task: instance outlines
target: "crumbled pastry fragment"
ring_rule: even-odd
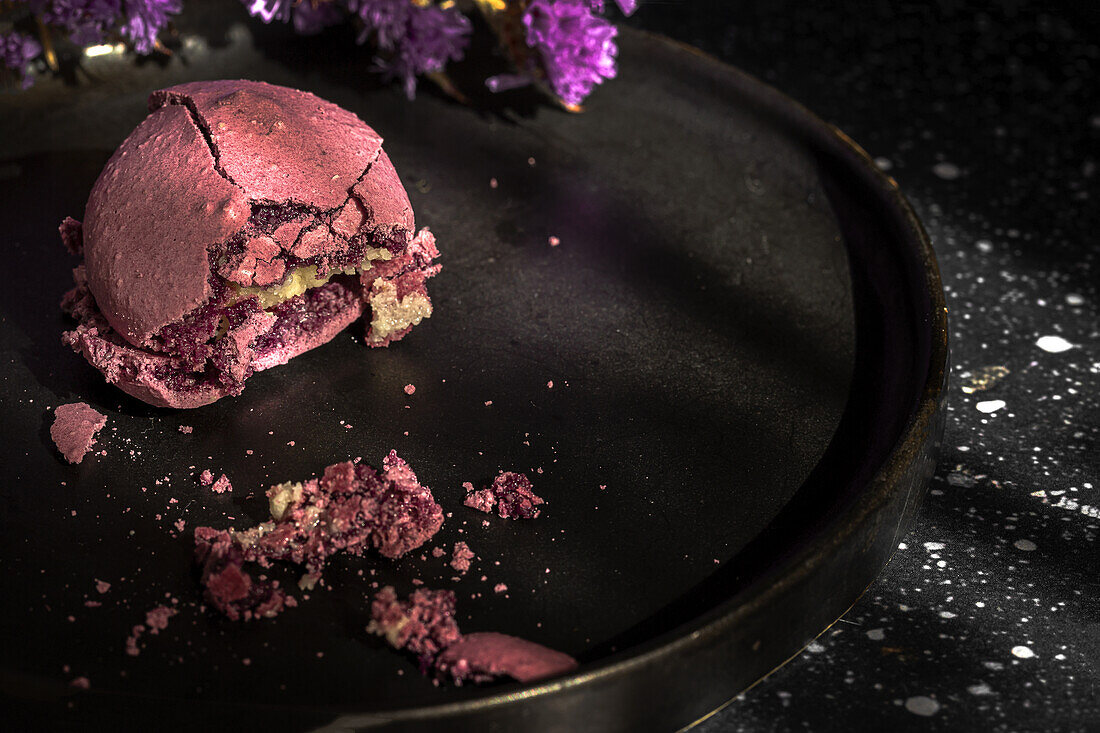
[[[51,438],[68,463],[75,464],[80,463],[96,441],[94,436],[106,425],[107,417],[85,403],[81,402],[60,405],[56,408],[54,421],[50,429]]]
[[[479,490],[475,489],[471,483],[466,482],[462,485],[467,491],[464,505],[486,513],[492,513],[494,509],[501,518],[524,519],[532,519],[538,517],[541,511],[538,507],[546,502],[535,494],[531,482],[524,473],[502,472],[494,480],[491,485]]]
[[[379,471],[363,463],[343,462],[326,467],[322,477],[274,485],[267,493],[272,519],[249,529],[220,531],[205,526],[196,530],[197,556],[204,567],[203,580],[209,600],[231,618],[248,617],[247,611],[257,612],[257,606],[286,597],[276,586],[256,582],[243,567],[248,562],[267,568],[278,560],[303,566],[312,584],[318,581],[329,557],[341,551],[361,556],[369,548],[388,558],[397,558],[427,542],[443,524],[443,513],[428,487],[421,485],[408,465],[392,450]]]
[[[422,675],[432,673],[438,678],[448,679],[459,685],[467,681],[482,683],[502,677],[510,677],[522,682],[530,682],[571,671],[578,664],[571,656],[517,637],[493,632],[462,634],[455,618],[455,597],[452,591],[421,589],[413,591],[405,600],[401,600],[392,586],[385,586],[371,600],[371,620],[366,631],[382,637],[395,649],[408,651],[417,657]]]

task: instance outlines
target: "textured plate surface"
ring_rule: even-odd
[[[571,730],[684,725],[722,703],[795,652],[847,608],[885,563],[916,506],[933,465],[946,346],[944,317],[934,259],[904,200],[853,146],[781,95],[709,59],[655,38],[624,32],[621,75],[578,117],[535,106],[521,93],[477,112],[425,90],[414,104],[365,80],[365,55],[318,54],[350,45],[342,34],[289,42],[276,30],[235,27],[223,38],[194,40],[164,69],[107,58],[92,70],[102,79],[73,89],[47,80],[25,94],[0,97],[0,198],[11,279],[0,293],[4,464],[0,556],[9,591],[0,596],[0,689],[21,722],[54,726],[118,718],[162,724],[167,709],[183,727],[211,720],[269,721],[288,728],[363,726],[446,720],[452,725],[537,724]],[[306,89],[351,109],[381,132],[422,224],[438,236],[445,270],[430,284],[436,314],[391,349],[368,350],[353,330],[283,367],[253,376],[242,396],[187,413],[152,409],[115,391],[58,340],[65,323],[56,306],[73,264],[55,235],[64,215],[78,216],[102,163],[143,115],[147,92],[185,79],[249,77]],[[263,518],[265,487],[358,455],[375,464],[395,447],[451,515],[430,547],[466,540],[479,557],[469,574],[455,583],[444,559],[336,558],[325,575],[328,586],[274,621],[236,625],[200,609],[190,550],[193,526],[246,526]],[[578,676],[536,687],[436,688],[405,658],[364,633],[371,583],[392,583],[406,593],[415,579],[457,592],[462,629],[510,632],[573,654],[584,663]],[[527,471],[549,505],[536,522],[491,521],[461,505],[463,481],[484,482],[500,469]],[[48,440],[49,406],[84,399],[110,416],[97,448],[79,467],[63,465]],[[123,651],[130,628],[167,597],[177,599],[180,613],[133,658]],[[194,481],[203,468],[229,474],[236,491],[217,497]],[[75,675],[91,679],[91,692],[73,696],[65,683]]]

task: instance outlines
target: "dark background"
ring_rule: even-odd
[[[806,2],[715,0],[706,3],[648,2],[627,22],[690,43],[771,83],[853,137],[896,178],[924,221],[938,252],[950,312],[953,366],[943,458],[929,497],[891,564],[855,607],[807,651],[701,725],[700,730],[1097,730],[1100,725],[1100,614],[1097,535],[1100,528],[1100,304],[1097,142],[1100,137],[1100,14],[1096,3]],[[988,366],[1007,366],[1008,375],[985,391],[963,392],[974,371]],[[1063,336],[1074,348],[1051,354],[1035,345],[1040,336]],[[1005,407],[983,414],[977,403],[1004,400]]]

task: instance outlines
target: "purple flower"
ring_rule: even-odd
[[[39,13],[45,23],[62,27],[67,30],[73,43],[80,45],[99,43],[103,41],[108,30],[118,21],[121,10],[121,0],[55,0],[49,3],[42,1],[31,4],[33,12]]]
[[[130,40],[135,50],[140,54],[148,54],[153,50],[159,31],[168,21],[168,14],[178,14],[182,8],[181,0],[126,0],[125,7],[126,22],[122,29],[123,35]]]
[[[264,23],[269,23],[273,20],[278,20],[282,22],[286,22],[290,20],[290,13],[292,0],[243,0],[244,4],[248,6],[248,12],[254,17],[258,17],[262,19]]]
[[[523,18],[527,31],[527,44],[538,50],[549,82],[555,93],[568,104],[577,105],[590,93],[595,85],[616,75],[615,58],[618,49],[613,41],[618,31],[610,22],[591,13],[590,0],[532,0]]]
[[[294,28],[297,33],[304,35],[311,35],[321,32],[324,28],[339,23],[344,17],[341,8],[334,2],[322,0],[316,2],[312,0],[304,0],[294,8],[293,19]]]
[[[628,16],[637,10],[638,0],[615,0],[622,13]],[[605,8],[605,4],[604,0],[589,0],[589,4],[592,10],[597,13],[603,13]]]
[[[38,42],[28,35],[16,32],[5,34],[0,34],[0,61],[21,79],[22,88],[27,89],[33,82],[25,74],[26,65],[42,51],[41,47]]]
[[[376,66],[389,77],[402,79],[409,99],[415,96],[416,77],[421,74],[443,70],[448,61],[461,59],[471,31],[470,21],[460,12],[452,8],[446,10],[432,5],[422,6],[413,5],[409,0],[356,0],[348,5],[364,21],[364,32],[360,37],[360,43],[373,31],[380,49],[390,52],[388,56],[375,59]]]

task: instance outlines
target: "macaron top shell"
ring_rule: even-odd
[[[344,205],[351,189],[379,154],[383,139],[355,115],[312,94],[261,82],[238,80],[189,82],[152,93],[149,100],[150,111],[177,103],[189,108],[209,137],[222,172],[252,200],[273,203],[295,202],[328,211]]]
[[[84,252],[89,287],[110,326],[134,345],[140,345],[164,325],[177,321],[210,297],[208,247],[225,240],[244,225],[251,213],[246,194],[215,171],[213,155],[185,108],[165,107],[147,117],[120,146],[100,174],[88,199],[83,230]]]

